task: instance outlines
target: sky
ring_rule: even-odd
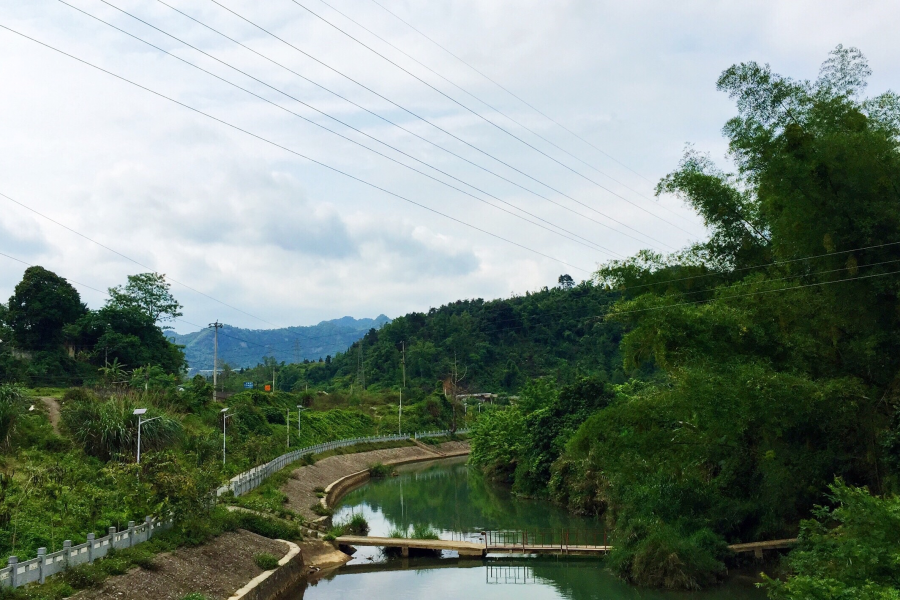
[[[727,146],[720,129],[736,109],[714,86],[719,74],[734,63],[754,60],[795,78],[814,78],[830,50],[840,43],[862,49],[873,71],[868,94],[897,88],[900,60],[895,28],[900,8],[894,1],[785,1],[399,0],[33,0],[0,3],[0,254],[0,300],[10,297],[27,264],[38,264],[70,280],[93,309],[105,302],[104,289],[124,283],[128,275],[152,270],[166,274],[185,313],[174,329],[184,333],[214,321],[255,329],[309,324],[346,315],[394,317],[460,299],[508,297],[555,285],[561,273],[584,281],[603,263],[646,249],[667,253],[705,237],[703,223],[674,196],[654,197],[655,182],[674,169],[689,143],[728,169]]]

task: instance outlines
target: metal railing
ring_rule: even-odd
[[[605,528],[601,530],[553,529],[501,530],[481,532],[486,548],[509,549],[546,548],[551,549],[558,548],[563,549],[580,547],[585,548],[598,548],[607,546],[607,533]]]
[[[400,441],[412,438],[418,439],[448,436],[452,433],[448,430],[421,432],[354,438],[321,443],[316,445],[291,451],[272,460],[234,477],[226,484],[217,489],[217,497],[232,491],[235,496],[242,495],[254,489],[263,483],[266,479],[282,469],[286,466],[299,460],[304,456],[310,454],[319,454],[340,448],[361,444]],[[458,430],[455,434],[466,434],[469,430]]]

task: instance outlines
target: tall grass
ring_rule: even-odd
[[[115,396],[102,400],[87,394],[80,394],[64,404],[62,411],[62,420],[74,439],[84,448],[85,452],[102,460],[107,460],[131,455],[136,451],[138,418],[132,414],[136,407],[131,399]],[[160,449],[174,442],[180,435],[182,428],[180,422],[166,415],[158,415],[160,417],[141,425],[141,442],[142,452]],[[157,415],[147,415],[151,418]]]

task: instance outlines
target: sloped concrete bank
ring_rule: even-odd
[[[288,507],[312,521],[326,521],[311,509],[317,503],[330,508],[351,490],[365,483],[369,477],[368,468],[372,465],[378,463],[390,466],[468,455],[470,451],[468,442],[453,441],[433,446],[419,445],[334,456],[323,459],[312,465],[299,467],[292,472],[290,478],[281,489],[288,497]]]

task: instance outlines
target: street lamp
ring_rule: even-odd
[[[225,466],[226,456],[226,426],[227,418],[232,417],[234,414],[224,414],[230,409],[227,407],[220,410],[223,415],[223,467]]]
[[[160,418],[162,418],[158,416],[150,419],[142,419],[142,415],[143,415],[147,412],[147,408],[141,408],[133,410],[133,415],[138,416],[138,427],[137,450],[137,464],[140,464],[141,454],[141,426],[146,423]]]

